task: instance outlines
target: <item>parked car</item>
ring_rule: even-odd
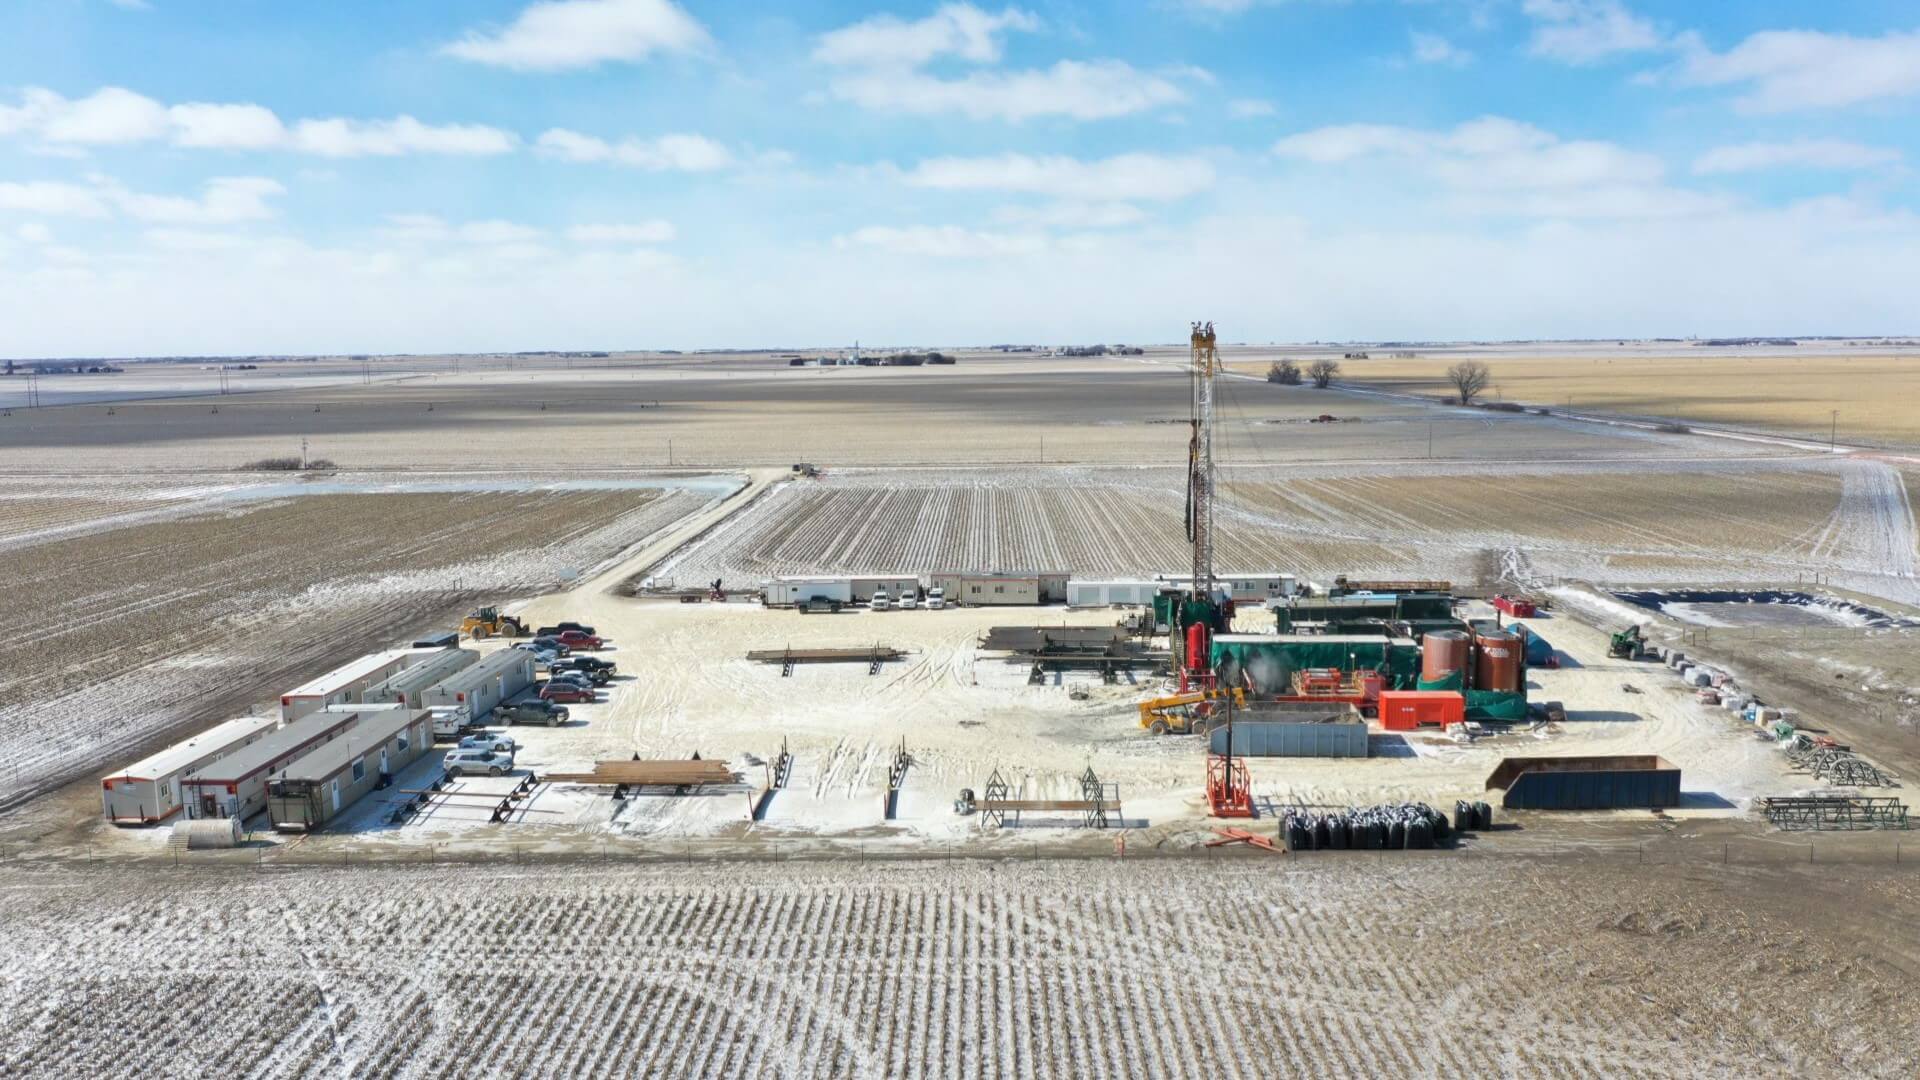
[[[573,655],[563,659],[561,666],[591,672],[597,671],[606,673],[610,676],[617,672],[617,664],[612,661],[589,655]]]
[[[569,709],[540,699],[531,699],[513,704],[497,706],[492,714],[495,722],[511,726],[521,724],[542,724],[552,727],[566,724],[569,717]]]
[[[596,685],[589,674],[585,672],[563,669],[552,669],[549,675],[549,681],[556,681],[570,683],[592,691]]]
[[[463,750],[472,749],[491,750],[511,756],[517,752],[518,746],[514,739],[507,735],[489,732],[481,732],[461,738],[456,747]]]
[[[542,684],[538,696],[540,700],[561,703],[594,703],[597,699],[595,691],[589,687],[584,687],[571,682],[550,680]]]
[[[585,678],[592,686],[604,686],[612,679],[611,673],[602,668],[578,666],[576,662],[583,657],[571,657],[554,662],[549,668],[551,675],[577,675]]]
[[[870,600],[869,606],[872,611],[887,611],[891,606],[890,594],[884,589],[876,589]]]
[[[536,636],[548,636],[559,637],[568,631],[576,631],[589,636],[594,636],[596,632],[592,626],[569,621],[565,621],[548,626],[539,627],[535,632]]]
[[[596,636],[576,630],[563,630],[560,634],[554,635],[555,639],[570,649],[595,650],[602,648],[604,642]]]
[[[898,599],[897,604],[897,608],[901,610],[912,610],[917,608],[918,604],[918,600],[914,592],[903,592]]]
[[[443,768],[449,776],[458,777],[471,774],[503,775],[513,768],[513,756],[483,749],[457,749],[447,753],[443,759]]]
[[[570,630],[576,630],[589,635],[596,635],[597,632],[593,626],[571,621],[563,621],[556,624],[557,628],[563,631]]]
[[[929,589],[926,596],[925,607],[931,610],[939,610],[945,607],[944,589],[938,586]]]
[[[550,650],[563,657],[571,653],[571,647],[558,637],[550,636],[537,636],[529,642],[537,647]]]
[[[560,658],[556,651],[526,643],[521,643],[513,647],[533,654],[537,668],[549,667],[554,662]]]

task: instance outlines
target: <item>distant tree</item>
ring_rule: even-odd
[[[1290,359],[1284,359],[1271,364],[1267,376],[1267,382],[1285,385],[1296,386],[1302,384],[1302,377],[1300,369],[1297,363]]]
[[[1486,364],[1476,361],[1462,361],[1448,368],[1446,374],[1448,380],[1455,389],[1460,405],[1472,405],[1474,399],[1484,391],[1490,382],[1490,372]]]
[[[1327,388],[1340,371],[1341,365],[1338,360],[1328,359],[1320,359],[1314,361],[1307,369],[1307,373],[1316,388]]]

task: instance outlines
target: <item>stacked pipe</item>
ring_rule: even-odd
[[[1457,831],[1491,826],[1491,808],[1484,803],[1468,804],[1463,801],[1456,806],[1465,809],[1451,826],[1445,814],[1422,803],[1381,805],[1346,809],[1327,814],[1290,813],[1285,817],[1281,831],[1289,851],[1333,850],[1425,850],[1443,844]]]

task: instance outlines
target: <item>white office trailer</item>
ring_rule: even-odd
[[[519,694],[534,683],[535,656],[531,651],[508,647],[493,653],[421,692],[419,704],[423,707],[452,707],[465,710],[467,717],[475,723],[483,723],[494,708]]]
[[[870,602],[877,592],[884,590],[893,601],[897,601],[902,595],[918,595],[922,588],[922,582],[919,576],[914,574],[878,574],[854,576],[850,578],[852,600],[861,603]]]
[[[1086,581],[1070,580],[1067,585],[1067,603],[1069,607],[1100,607],[1116,605],[1150,605],[1165,583],[1153,580]]]
[[[763,582],[761,587],[763,604],[770,607],[794,606],[815,599],[850,604],[854,601],[853,580],[845,577],[789,576],[770,579]]]
[[[438,648],[410,648],[384,651],[359,658],[283,694],[280,699],[281,722],[287,723],[330,705],[360,703],[366,689],[389,678],[426,655],[446,651]]]
[[[190,818],[236,818],[243,820],[265,809],[267,777],[351,729],[359,721],[360,713],[351,707],[343,711],[323,708],[307,714],[222,757],[191,772],[182,779],[183,797]]]
[[[353,728],[274,773],[267,781],[267,807],[270,824],[279,831],[309,831],[321,828],[368,793],[388,783],[392,776],[430,751],[432,740],[427,710],[392,704],[351,707],[360,709],[360,719]]]
[[[362,695],[365,703],[397,703],[421,709],[424,691],[478,662],[481,653],[468,649],[439,649],[383,681],[367,688]]]
[[[118,825],[152,825],[181,813],[185,806],[181,782],[185,776],[233,752],[258,741],[277,726],[278,721],[269,715],[231,719],[209,730],[159,752],[102,779],[103,809],[107,820]]]
[[[1297,576],[1274,571],[1255,573],[1240,572],[1236,573],[1223,572],[1213,575],[1216,590],[1225,592],[1230,599],[1237,603],[1260,604],[1270,600],[1281,599],[1294,595],[1297,588]],[[1161,585],[1185,591],[1190,590],[1192,581],[1190,576],[1160,575],[1158,580]]]

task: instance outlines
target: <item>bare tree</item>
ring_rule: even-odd
[[[1339,360],[1327,359],[1320,359],[1312,362],[1307,369],[1307,373],[1316,388],[1326,389],[1339,373],[1341,366]]]
[[[1463,361],[1450,366],[1445,375],[1456,391],[1460,405],[1471,405],[1474,399],[1486,389],[1490,380],[1490,372],[1486,364],[1476,361]]]
[[[1290,359],[1283,359],[1272,364],[1267,374],[1267,382],[1284,385],[1295,386],[1302,384],[1302,377],[1300,369],[1297,363]]]

